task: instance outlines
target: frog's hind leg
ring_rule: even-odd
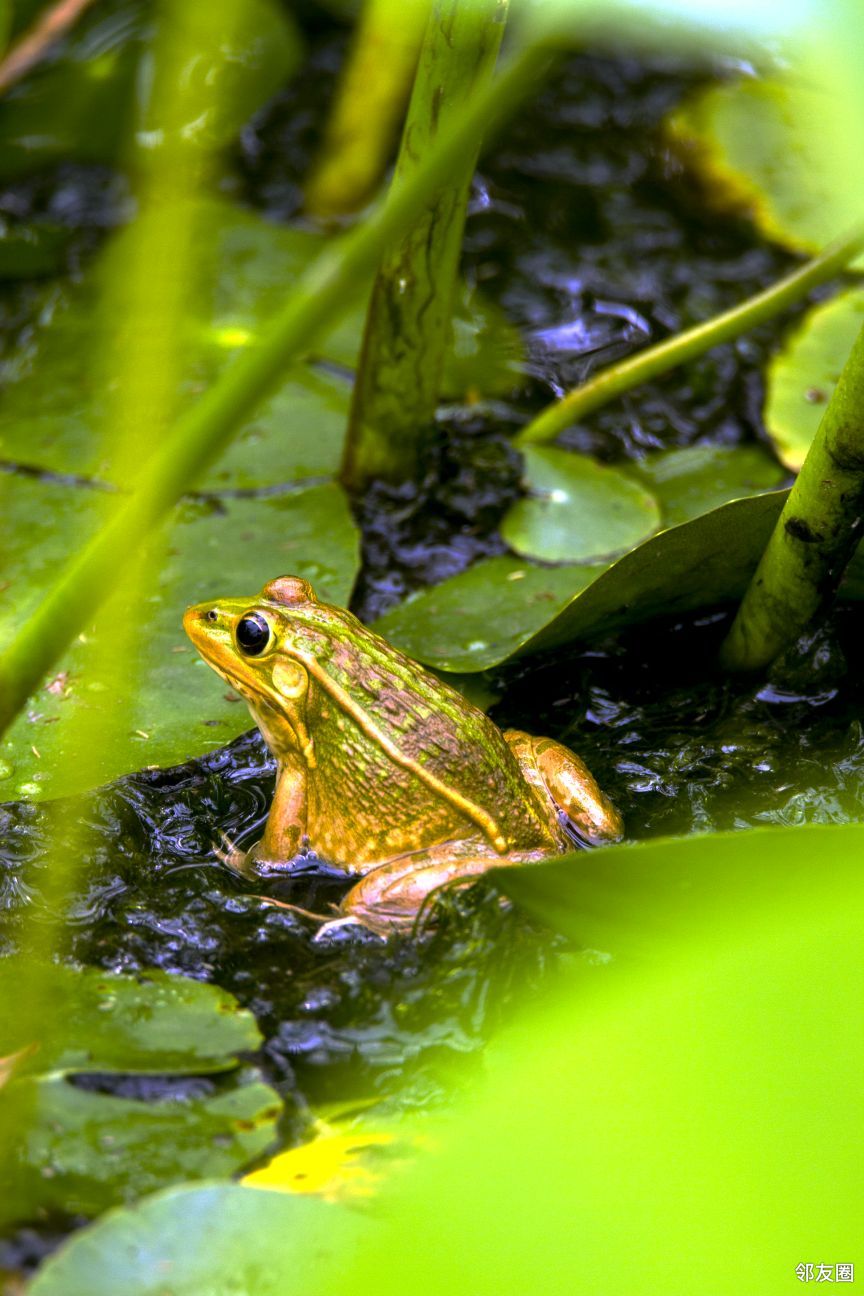
[[[539,792],[549,798],[557,809],[563,812],[586,841],[593,845],[618,841],[623,835],[623,824],[620,814],[603,792],[581,758],[564,745],[548,738],[538,738],[517,730],[506,730],[504,736],[519,763],[527,782]]]
[[[500,855],[479,840],[448,842],[402,855],[375,868],[363,877],[344,897],[340,906],[341,919],[325,927],[344,925],[351,920],[383,937],[392,933],[409,931],[432,894],[445,887],[467,885],[492,868],[521,863],[530,863],[548,857],[548,849],[527,850]]]

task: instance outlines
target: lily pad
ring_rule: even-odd
[[[348,1273],[355,1242],[376,1225],[369,1217],[311,1196],[295,1196],[280,1192],[254,1191],[227,1182],[174,1188],[156,1194],[134,1207],[117,1209],[76,1235],[44,1265],[28,1290],[34,1296],[118,1296],[118,1280],[125,1296],[210,1296],[284,1296],[285,1289],[316,1292],[320,1267]]]
[[[768,370],[765,415],[766,428],[781,460],[794,472],[800,469],[853,343],[864,324],[864,290],[854,288],[809,311],[801,326],[772,359]]]
[[[529,494],[510,508],[501,525],[501,534],[511,549],[522,556],[550,562],[582,563],[601,560],[631,548],[660,527],[660,513],[656,499],[631,477],[581,455],[546,447],[528,447],[524,452],[523,482]]]
[[[209,1093],[187,1088],[182,1098],[139,1099],[119,1097],[71,1082],[71,1075],[102,1074],[179,1076],[235,1071],[238,1051],[256,1048],[261,1039],[253,1018],[223,990],[156,971],[140,980],[96,970],[37,964],[17,956],[0,964],[0,1052],[20,1051],[21,1060],[4,1088],[0,1110],[0,1128],[5,1146],[0,1177],[0,1223],[35,1221],[49,1211],[92,1214],[117,1201],[138,1196],[181,1179],[228,1174],[253,1160],[272,1142],[281,1105],[276,1092],[258,1081],[257,1074],[238,1071]]]
[[[834,151],[825,145],[839,109],[827,92],[800,80],[769,77],[741,79],[706,89],[670,119],[670,130],[705,177],[715,202],[721,206],[746,211],[765,235],[797,251],[816,253],[837,237],[859,216],[860,197],[838,173]]]
[[[166,536],[153,546],[157,574],[146,589],[121,589],[100,616],[104,641],[89,633],[75,641],[49,680],[30,701],[0,744],[0,760],[5,777],[0,787],[3,799],[39,798],[82,790],[144,766],[168,766],[221,746],[251,726],[247,708],[201,660],[184,635],[180,622],[186,606],[213,594],[256,594],[267,580],[284,572],[306,577],[325,600],[346,604],[359,562],[357,532],[342,490],[333,483],[266,497],[190,503],[177,510]],[[101,513],[114,502],[107,494],[11,475],[0,480],[9,545],[0,600],[0,646],[50,583],[65,546],[81,543],[83,536],[72,529],[69,509],[83,528],[99,520],[82,514],[86,503]],[[106,725],[101,743],[82,757],[80,723],[94,707],[104,705],[106,689],[118,690],[111,710],[124,706],[122,724]],[[98,669],[116,641],[118,657],[112,685]]]
[[[766,492],[781,485],[786,475],[769,454],[757,446],[728,447],[699,445],[650,455],[633,467],[647,483],[661,504],[664,526],[670,527],[695,518],[731,500]]]
[[[139,979],[93,969],[52,964],[43,966],[19,956],[0,959],[0,1056],[24,1049],[34,1042],[34,1020],[22,1010],[22,1002],[38,1004],[38,1049],[17,1064],[15,1078],[27,1072],[117,1072],[193,1074],[223,1070],[237,1064],[237,1053],[255,1049],[262,1040],[253,1016],[222,989],[155,969]]]
[[[454,578],[415,595],[376,621],[375,629],[412,656],[439,669],[468,672],[484,670],[511,657],[582,640],[664,614],[678,613],[741,597],[779,515],[787,492],[777,491],[731,502],[652,537],[610,566],[542,568],[506,557],[484,560]]]
[[[47,295],[42,322],[29,345],[11,357],[3,368],[3,390],[0,396],[0,455],[7,460],[54,472],[111,481],[117,476],[111,459],[117,439],[106,435],[114,414],[112,377],[106,368],[105,356],[118,328],[103,299],[103,285],[124,282],[132,230],[121,231],[82,283],[62,294],[53,288]],[[260,326],[311,257],[322,248],[322,240],[309,232],[280,229],[225,202],[199,203],[193,219],[200,234],[199,265],[201,291],[188,302],[191,315],[182,363],[178,409],[187,407],[241,350],[255,344]],[[280,386],[239,430],[234,442],[196,485],[205,490],[244,489],[333,474],[339,466],[350,399],[350,385],[344,377],[299,364],[288,370]],[[143,461],[158,442],[155,437],[139,448],[137,463]],[[129,338],[129,346],[148,347],[146,340]],[[158,332],[162,322],[155,318],[150,327]],[[116,293],[105,298],[116,305]]]
[[[606,566],[541,567],[509,555],[481,560],[459,574],[431,588],[416,593],[375,621],[374,629],[411,657],[446,672],[480,672],[509,658],[583,590],[587,589]]]

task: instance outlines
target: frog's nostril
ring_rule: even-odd
[[[216,622],[218,619],[218,614],[217,610],[211,608],[205,613],[206,619],[210,622]]]

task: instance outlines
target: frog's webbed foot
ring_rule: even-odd
[[[499,855],[479,840],[444,843],[397,857],[371,870],[343,898],[340,909],[345,917],[384,938],[392,934],[412,932],[425,913],[434,894],[445,889],[467,885],[492,868],[535,861],[549,852],[536,850]]]
[[[518,760],[526,780],[542,796],[550,798],[555,807],[566,815],[582,837],[592,846],[619,841],[623,835],[623,822],[616,808],[603,792],[581,758],[564,745],[548,738],[538,738],[516,730],[506,730],[504,736]]]

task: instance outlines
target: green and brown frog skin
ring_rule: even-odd
[[[340,922],[357,922],[382,935],[411,925],[430,892],[443,885],[475,877],[491,867],[537,861],[569,851],[573,844],[561,821],[562,813],[590,845],[614,841],[621,836],[621,820],[581,760],[561,743],[512,730],[502,733],[484,713],[362,624],[347,610],[319,602],[307,581],[286,575],[267,584],[256,599],[219,598],[188,608],[183,625],[201,656],[246,699],[253,717],[277,762],[277,786],[262,840],[247,854],[246,863],[272,865],[290,862],[303,846],[350,873],[364,875],[342,900]]]

